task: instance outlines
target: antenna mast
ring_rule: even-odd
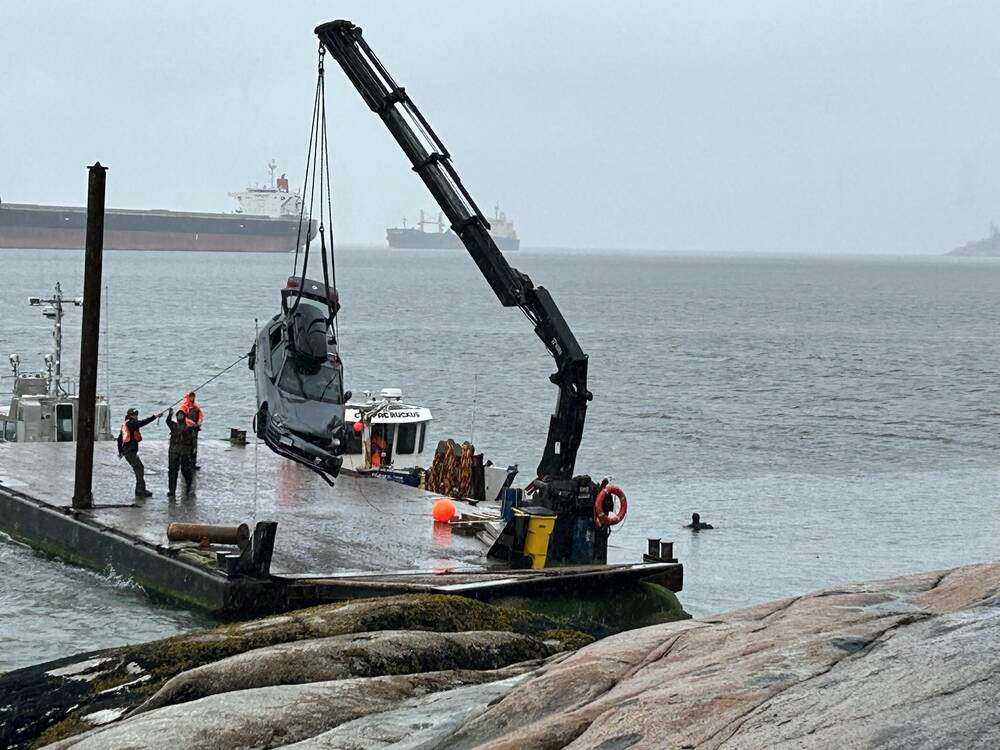
[[[46,363],[49,372],[48,385],[48,396],[58,396],[62,392],[61,383],[62,335],[62,323],[64,315],[63,306],[64,297],[60,285],[57,281],[54,295],[47,299],[36,297],[29,297],[30,306],[45,306],[43,313],[45,317],[53,319],[53,326],[54,352],[46,357]],[[83,302],[82,298],[72,298],[71,302],[76,306],[81,306]]]

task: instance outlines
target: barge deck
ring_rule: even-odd
[[[96,506],[85,511],[71,508],[75,445],[71,443],[0,444],[0,530],[21,542],[70,562],[131,578],[150,592],[224,616],[277,612],[332,601],[412,592],[455,593],[484,599],[511,594],[570,593],[625,586],[649,578],[677,592],[682,588],[683,567],[677,562],[580,566],[514,571],[487,566],[483,545],[474,538],[454,533],[449,526],[433,523],[430,511],[436,495],[393,482],[341,475],[332,489],[306,468],[280,458],[261,445],[235,446],[225,441],[204,439],[199,448],[199,462],[206,468],[198,473],[192,492],[171,500],[166,497],[166,442],[144,440],[141,453],[153,498],[134,499],[131,467],[118,459],[114,442],[95,445],[93,492]],[[232,548],[205,549],[193,543],[170,543],[166,535],[167,526],[174,522],[233,526],[246,522],[254,531],[253,558]],[[457,501],[459,511],[474,511],[473,506]]]

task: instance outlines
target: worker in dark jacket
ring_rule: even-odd
[[[183,475],[185,482],[185,491],[189,491],[194,475],[193,459],[194,453],[194,442],[197,428],[196,424],[188,419],[188,415],[182,410],[178,410],[175,420],[172,408],[168,409],[166,422],[170,433],[168,453],[168,497],[173,499],[176,495],[176,487],[179,472]]]
[[[135,488],[135,496],[140,498],[151,497],[153,493],[147,490],[144,478],[144,466],[138,454],[139,444],[142,439],[141,428],[158,418],[161,414],[154,414],[143,420],[138,419],[138,410],[130,407],[127,411],[118,436],[118,445],[119,455],[127,461],[134,471],[136,481]]]
[[[197,464],[198,444],[198,438],[204,419],[204,413],[200,406],[196,403],[196,393],[192,391],[186,394],[180,406],[179,411],[183,410],[187,417],[187,421],[193,428],[192,438],[193,446],[191,460],[193,470],[198,471],[201,467]]]

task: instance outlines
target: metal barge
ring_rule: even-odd
[[[131,496],[132,479],[129,467],[118,459],[113,443],[95,444],[94,507],[83,511],[71,507],[75,445],[68,443],[0,444],[0,530],[28,546],[76,564],[129,577],[150,593],[224,617],[285,611],[310,605],[353,598],[414,592],[455,593],[486,600],[503,595],[569,594],[597,589],[606,591],[649,579],[678,592],[683,584],[683,567],[675,561],[626,565],[587,565],[516,571],[487,567],[483,544],[431,519],[431,508],[436,496],[419,489],[376,479],[340,476],[333,491],[316,474],[253,443],[242,448],[221,440],[204,440],[199,461],[205,466],[191,494],[169,502],[166,497],[166,444],[148,438],[141,449],[154,497],[139,501]],[[167,541],[167,526],[175,522],[232,525],[247,522],[255,533],[244,551]]]

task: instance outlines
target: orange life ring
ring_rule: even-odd
[[[594,511],[596,524],[600,528],[608,527],[619,524],[626,517],[628,505],[626,497],[622,489],[617,486],[609,484],[600,490],[595,501]],[[604,509],[604,501],[609,493],[618,498],[620,502],[620,510],[616,513],[607,513]]]

